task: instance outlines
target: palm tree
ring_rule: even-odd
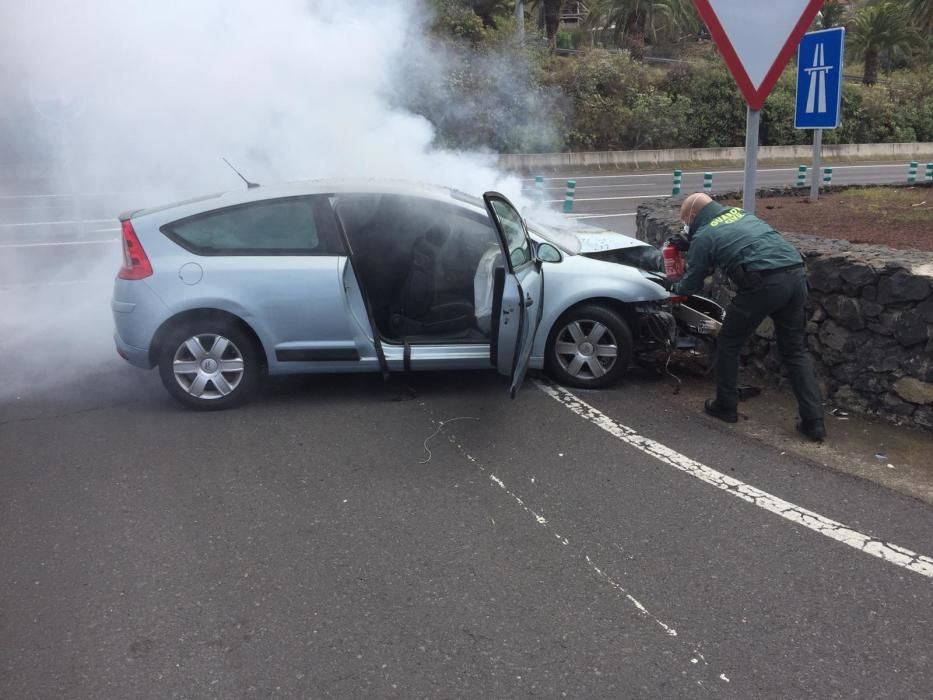
[[[559,27],[564,0],[532,0],[529,4],[529,8],[543,8],[543,16],[546,35],[549,43],[552,49],[556,46],[556,37]]]
[[[470,4],[474,13],[481,18],[484,28],[495,28],[497,18],[510,15],[514,4],[504,0],[470,0]]]
[[[840,25],[847,8],[848,7],[839,0],[825,0],[822,8],[819,14],[819,29],[829,29]]]
[[[921,31],[925,31],[928,35],[933,32],[933,0],[910,0],[911,11],[914,19]]]
[[[863,57],[865,63],[862,83],[870,86],[876,82],[881,55],[889,56],[909,51],[918,41],[919,37],[912,24],[909,9],[901,3],[887,0],[862,6],[853,15],[847,30],[849,45],[858,57]]]
[[[589,26],[611,31],[613,39],[617,44],[655,42],[663,35],[672,36],[681,30],[698,28],[698,21],[691,2],[687,0],[593,0],[587,22]]]

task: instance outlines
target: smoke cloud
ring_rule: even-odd
[[[415,0],[279,0],[263,3],[234,0],[160,0],[33,0],[0,5],[0,43],[4,55],[0,75],[0,297],[5,309],[0,327],[0,353],[4,358],[0,395],[19,394],[42,383],[58,343],[67,342],[73,356],[57,375],[121,362],[112,351],[109,288],[119,262],[119,245],[33,246],[77,240],[69,227],[18,225],[80,217],[86,220],[78,240],[116,238],[116,215],[123,209],[153,205],[203,193],[244,187],[220,159],[224,155],[249,179],[263,183],[323,177],[388,177],[444,183],[476,194],[494,188],[520,200],[520,181],[496,171],[492,155],[435,149],[435,130],[426,119],[403,108],[410,90],[423,91],[444,70],[448,57],[424,37],[427,7]],[[70,196],[75,190],[95,196],[82,198],[76,210]],[[22,194],[58,195],[22,200]]]

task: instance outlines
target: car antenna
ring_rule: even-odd
[[[221,158],[247,185],[248,189],[259,187],[260,184],[249,181],[224,157]]]

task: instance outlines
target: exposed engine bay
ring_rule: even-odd
[[[685,298],[677,298],[661,309],[641,309],[637,336],[641,339],[635,358],[643,364],[669,368],[672,364],[681,368],[704,373],[711,368],[715,355],[716,339],[725,317],[725,311],[721,305],[703,296],[695,295]],[[660,250],[644,242],[617,233],[587,234],[576,233],[581,242],[581,255],[636,268],[646,277],[661,284],[665,280],[664,263]]]

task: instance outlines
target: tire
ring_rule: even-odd
[[[254,388],[260,372],[259,353],[252,338],[232,322],[214,319],[187,322],[169,333],[160,349],[158,366],[161,379],[168,393],[187,407],[198,410],[221,410],[238,405],[248,398]]]
[[[546,349],[545,366],[551,377],[561,384],[572,387],[597,389],[612,385],[625,373],[631,362],[633,351],[632,334],[626,322],[614,311],[604,306],[594,304],[573,308],[563,314],[554,325],[549,336]]]

